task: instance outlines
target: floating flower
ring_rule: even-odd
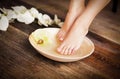
[[[32,33],[32,37],[33,37],[35,42],[40,45],[46,45],[52,41],[50,40],[47,32],[43,29],[37,29],[36,31]]]

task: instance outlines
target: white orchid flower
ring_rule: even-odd
[[[1,14],[0,15],[0,30],[5,31],[6,31],[9,25],[9,22],[6,16]]]
[[[29,24],[33,22],[35,18],[33,17],[29,10],[27,10],[27,8],[23,6],[14,6],[16,7],[12,7],[15,12],[17,15],[17,21],[22,22],[26,24]]]
[[[22,14],[18,14],[17,16],[17,20],[20,22],[22,22],[26,24],[29,24],[33,22],[35,18],[31,15],[29,11],[26,11]]]
[[[55,37],[54,36],[50,36],[50,34],[52,34],[50,30],[42,29],[39,29],[35,30],[32,34],[32,36],[35,42],[40,45],[44,46],[48,46],[47,45],[52,43],[52,40],[55,40]]]
[[[14,11],[10,10],[9,12],[8,10],[7,17],[9,21],[13,19],[16,19],[17,17],[16,13]]]
[[[52,25],[53,24],[53,20],[50,18],[51,17],[46,14],[43,15],[39,14],[38,17],[38,23],[39,25],[43,25],[48,27],[48,25]]]
[[[9,21],[11,21],[17,18],[17,17],[16,13],[12,10],[11,9],[7,9],[3,8],[3,9],[0,8],[1,11],[5,14]]]
[[[49,15],[45,14],[43,16],[43,20],[44,20],[46,24],[51,25],[53,24],[53,20],[51,19]]]
[[[22,12],[22,14],[26,12],[27,10],[27,8],[23,6],[15,6],[11,8],[17,13],[15,14],[21,14]]]
[[[37,17],[39,13],[39,12],[36,8],[32,8],[29,10],[31,14],[34,18],[38,18]]]
[[[58,25],[61,21],[55,13],[54,18],[54,23]]]
[[[39,13],[37,17],[38,19],[38,24],[41,25],[48,26],[48,25],[43,18],[43,17],[42,13]]]

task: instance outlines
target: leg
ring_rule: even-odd
[[[57,36],[60,41],[62,41],[65,37],[66,33],[68,33],[69,29],[72,25],[74,21],[76,18],[76,16],[77,18],[79,14],[80,15],[83,11],[85,7],[84,4],[84,0],[71,0],[69,8],[69,10],[66,17],[65,22],[61,29],[58,33]]]
[[[80,15],[79,16],[75,21],[72,26],[69,32],[65,38],[65,39],[62,43],[58,48],[59,49],[57,49],[59,53],[64,54],[70,54],[75,53],[75,52],[80,46],[82,42],[88,31],[88,29],[91,23],[94,18],[105,6],[109,1],[110,0],[90,0],[86,8],[82,14]]]

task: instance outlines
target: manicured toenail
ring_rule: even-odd
[[[63,38],[60,38],[61,41],[63,41]]]

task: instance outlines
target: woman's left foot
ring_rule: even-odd
[[[70,31],[63,42],[62,43],[57,49],[57,50],[60,54],[69,55],[74,53],[78,50],[81,45],[82,41],[83,43],[84,38],[88,32],[88,29],[83,29],[83,26],[82,28],[78,26],[79,27],[72,27]]]

